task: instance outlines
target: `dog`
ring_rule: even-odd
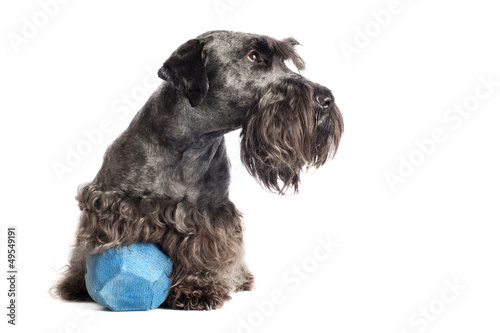
[[[281,194],[298,191],[301,172],[312,167],[317,168],[335,156],[343,130],[343,119],[330,90],[305,78],[288,67],[285,61],[291,61],[299,71],[306,67],[295,48],[299,43],[293,38],[278,40],[267,36],[229,31],[210,31],[181,45],[164,63],[157,73],[164,80],[133,119],[128,127],[106,151],[101,168],[92,182],[81,186],[76,197],[81,213],[74,246],[67,269],[54,289],[57,296],[65,300],[90,300],[85,285],[85,261],[88,254],[100,253],[110,248],[129,245],[136,242],[151,242],[158,245],[173,261],[172,284],[163,307],[188,310],[207,310],[221,308],[233,292],[252,290],[254,279],[244,260],[242,215],[229,199],[230,165],[226,152],[224,134],[241,128],[241,160],[250,174],[267,190]]]

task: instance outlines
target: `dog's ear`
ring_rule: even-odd
[[[193,107],[199,105],[203,100],[207,93],[209,84],[204,64],[203,49],[204,43],[197,39],[192,39],[180,46],[165,62],[158,72],[158,76],[162,79],[172,84],[175,88],[186,96]]]

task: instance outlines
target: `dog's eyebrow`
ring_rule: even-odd
[[[283,40],[278,40],[271,38],[266,38],[263,36],[259,36],[252,39],[250,43],[250,47],[254,50],[257,51],[270,58],[274,55],[279,57],[283,61],[290,59],[298,70],[302,70],[305,69],[305,63],[301,57],[297,53],[295,49],[295,45],[301,45],[293,38],[287,38]]]
[[[272,50],[270,46],[268,41],[264,38],[260,37],[254,37],[250,42],[250,49],[253,50],[257,51],[263,55],[269,58],[271,58],[274,52]]]

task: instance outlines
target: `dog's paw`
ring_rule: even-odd
[[[191,287],[182,285],[178,285],[170,290],[166,301],[164,305],[169,308],[183,310],[199,310],[204,311],[213,310],[221,308],[226,301],[230,300],[231,297],[226,293],[213,287]]]
[[[250,291],[254,289],[254,278],[253,274],[247,271],[245,271],[244,274],[244,282],[236,288],[235,292],[246,291]]]

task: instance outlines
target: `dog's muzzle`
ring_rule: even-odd
[[[242,161],[251,175],[255,177],[265,188],[282,194],[292,187],[297,191],[300,180],[300,172],[305,168],[321,166],[336,153],[343,129],[342,115],[334,103],[334,98],[330,91],[326,88],[307,81],[289,80],[282,83],[274,85],[262,93],[255,107],[248,112],[242,126],[241,143],[241,155]]]

